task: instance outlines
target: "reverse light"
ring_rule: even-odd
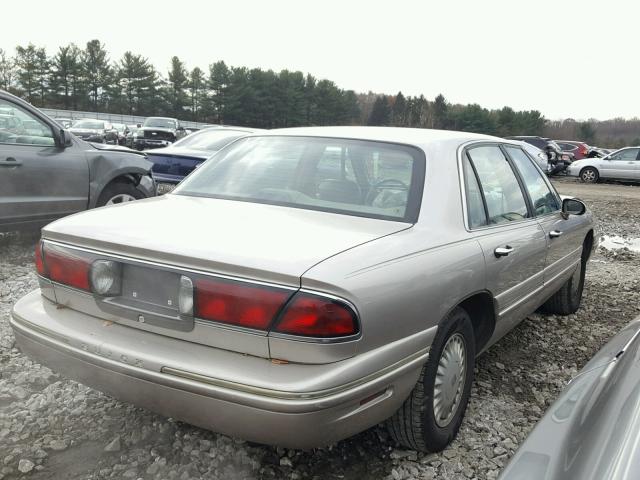
[[[325,338],[353,336],[359,333],[359,329],[356,314],[349,306],[341,301],[301,292],[295,295],[286,308],[274,330],[280,333],[302,336]]]
[[[97,260],[92,263],[90,272],[91,286],[94,293],[103,296],[115,296],[120,294],[121,290],[122,267],[120,263],[108,260]]]
[[[180,282],[178,298],[179,308],[179,313],[182,315],[186,315],[190,316],[193,315],[194,298],[194,288],[192,280],[188,277],[182,275],[180,278]]]
[[[215,279],[197,279],[195,283],[195,316],[202,319],[255,329],[266,330],[291,294],[289,290],[266,286],[246,284],[229,280]]]

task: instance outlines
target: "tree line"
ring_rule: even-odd
[[[452,129],[500,136],[525,135],[542,135],[557,139],[580,140],[603,146],[616,147],[640,143],[640,123],[639,119],[578,122],[574,120],[548,121],[538,110],[516,111],[509,107],[489,110],[477,104],[463,105],[449,103],[442,94],[430,101],[423,96],[385,95],[371,92],[358,94],[352,90],[340,89],[334,82],[297,71],[283,70],[279,72],[254,68],[228,66],[224,61],[213,62],[204,70],[197,66],[190,69],[176,56],[172,57],[166,75],[158,71],[144,56],[128,51],[119,59],[111,60],[104,44],[98,40],[91,40],[82,48],[72,43],[58,48],[54,55],[49,55],[45,48],[33,45],[17,46],[13,56],[0,48],[0,88],[17,94],[36,106],[43,107],[147,116],[163,115],[201,122],[251,126],[259,128],[273,128],[312,125],[368,125]]]
[[[104,45],[98,40],[90,40],[83,49],[73,43],[59,48],[53,56],[49,56],[44,48],[32,44],[16,47],[13,57],[0,48],[0,88],[20,96],[38,107],[54,108],[148,116],[165,115],[193,121],[251,126],[261,128],[271,128],[308,125],[343,125],[356,123],[360,113],[355,92],[338,88],[333,82],[296,71],[283,70],[278,72],[256,68],[228,67],[223,60],[211,64],[206,71],[197,66],[190,70],[177,56],[172,57],[167,75],[163,75],[144,56],[127,51],[120,60],[112,61]]]

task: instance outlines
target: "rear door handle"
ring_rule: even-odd
[[[503,247],[499,247],[494,250],[494,255],[498,258],[502,257],[507,256],[515,250],[511,247],[507,245],[507,246]]]
[[[22,161],[16,160],[16,159],[12,157],[8,157],[4,159],[0,159],[0,166],[10,166],[8,167],[22,165]]]
[[[551,238],[555,238],[560,237],[563,233],[562,231],[554,230],[553,230],[549,232],[549,237]]]

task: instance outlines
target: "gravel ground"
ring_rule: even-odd
[[[381,426],[324,449],[300,451],[255,445],[187,425],[117,401],[108,396],[61,377],[23,355],[13,346],[14,340],[7,320],[12,303],[37,286],[32,266],[33,235],[0,235],[0,479],[181,479],[215,478],[224,479],[433,479],[494,479],[518,446],[567,382],[612,335],[640,312],[640,253],[598,251],[589,264],[583,306],[576,314],[565,317],[533,314],[478,360],[471,402],[457,440],[442,454],[429,455],[403,450],[395,446]],[[599,233],[640,238],[640,186],[606,184],[587,186],[563,178],[555,183],[561,193],[578,196],[587,202],[598,217]]]

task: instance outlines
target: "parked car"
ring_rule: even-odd
[[[113,150],[120,147],[90,144],[76,138],[54,121],[34,107],[7,92],[0,91],[0,107],[13,108],[23,124],[32,123],[37,125],[33,133],[18,134],[0,127],[0,231],[14,230],[41,226],[57,218],[98,206],[151,196],[155,195],[155,185],[150,173],[151,165],[139,152]]]
[[[576,141],[556,140],[555,143],[561,148],[563,152],[573,154],[575,160],[579,160],[587,157],[590,150],[590,146],[583,142]]]
[[[73,123],[73,124],[68,130],[73,134],[85,141],[99,143],[117,143],[117,132],[110,123],[102,120],[88,119],[82,119]]]
[[[159,117],[148,117],[137,131],[137,136],[134,141],[134,147],[140,150],[147,149],[164,147],[168,146],[186,135],[185,129],[180,124],[178,120],[173,118]]]
[[[506,137],[509,139],[523,141],[535,146],[543,151],[547,154],[549,163],[551,164],[550,174],[555,174],[563,172],[570,165],[574,158],[572,154],[567,152],[563,152],[559,145],[554,141],[548,138],[537,136],[513,136],[511,137]]]
[[[549,174],[552,172],[553,168],[549,161],[546,153],[537,147],[529,143],[525,142],[520,142],[520,144],[525,151],[534,159],[537,164],[545,174]]]
[[[593,245],[593,218],[583,203],[573,198],[562,199],[518,143],[471,133],[405,128],[317,127],[276,130],[238,139],[187,177],[172,193],[146,201],[94,210],[57,221],[45,227],[35,253],[40,288],[16,302],[10,320],[18,347],[45,366],[116,397],[187,422],[243,439],[295,448],[308,448],[338,441],[387,419],[391,436],[407,448],[426,451],[442,450],[456,436],[470,395],[476,357],[541,305],[557,315],[574,313],[581,303],[586,265]]]
[[[116,132],[117,136],[117,144],[120,145],[125,145],[125,141],[127,130],[127,125],[118,123],[114,123],[113,122],[112,127]]]
[[[634,480],[640,477],[640,451],[637,446],[640,435],[640,417],[637,412],[640,401],[640,363],[640,318],[639,316],[603,347],[572,380],[520,447],[501,476],[501,480],[561,480],[570,479],[593,480]]]
[[[54,120],[65,129],[69,129],[73,124],[73,120],[70,118],[59,117],[55,117]]]
[[[137,138],[137,134],[139,126],[135,124],[131,124],[126,126],[125,142],[124,145],[125,146],[132,149],[135,149],[135,139]]]
[[[168,147],[161,148],[150,151],[147,155],[148,160],[153,162],[152,172],[158,185],[158,194],[166,193],[172,190],[185,176],[189,174],[204,161],[225,146],[237,139],[250,134],[259,130],[236,127],[220,127],[201,130],[181,139]]]
[[[627,147],[609,154],[602,158],[587,158],[573,162],[567,170],[568,175],[579,177],[583,183],[595,183],[602,179],[608,179],[640,181],[640,147]]]

